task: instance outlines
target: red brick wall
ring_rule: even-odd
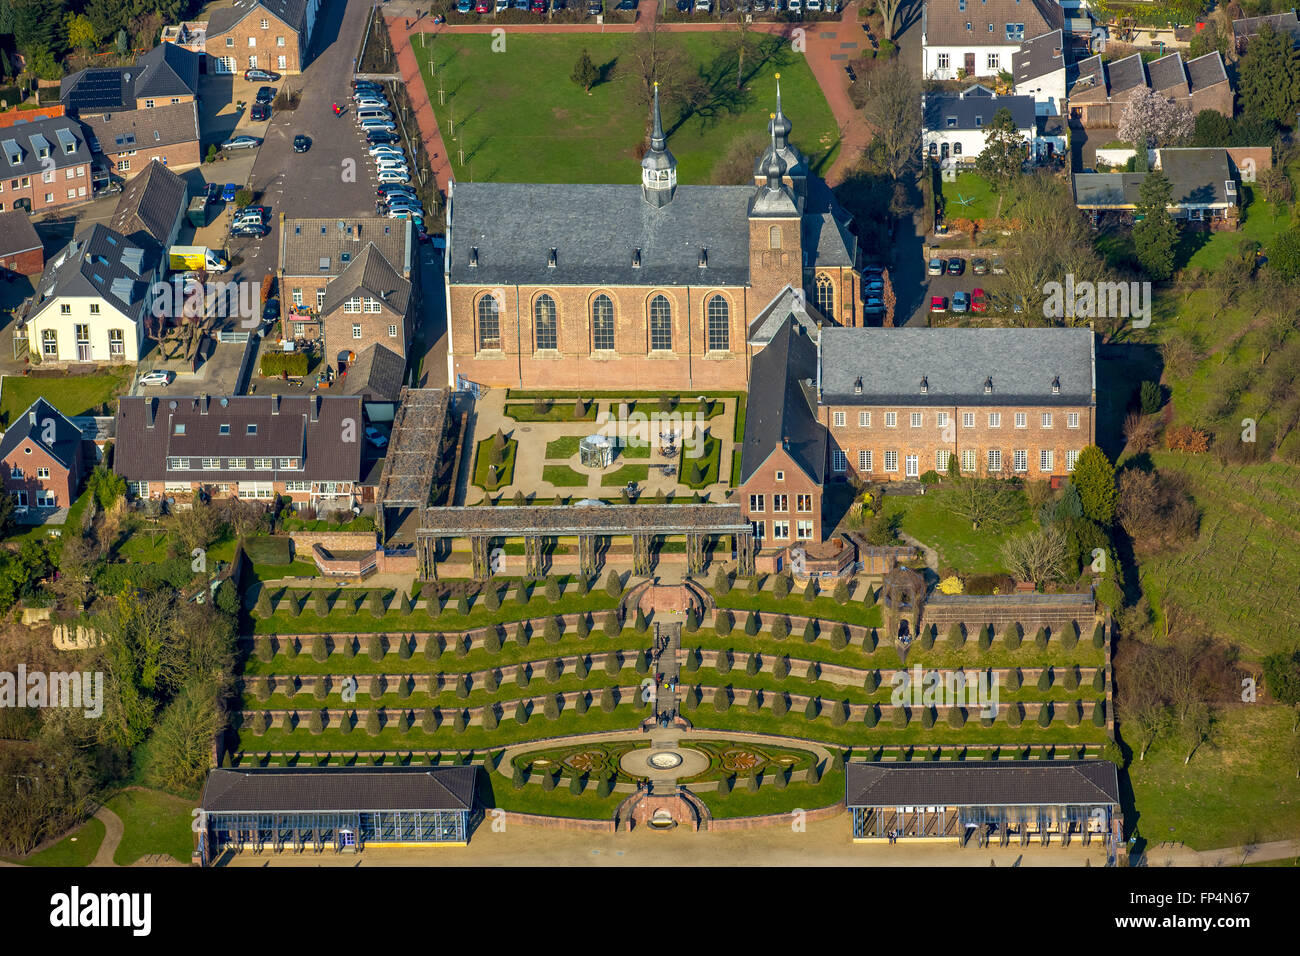
[[[67,507],[76,499],[77,486],[84,463],[84,459],[79,446],[74,463],[74,468],[71,472],[56,460],[38,441],[29,438],[24,440],[9,453],[0,464],[2,469],[4,490],[8,492],[25,491],[27,495],[27,507],[36,507],[36,494],[40,491],[51,491],[55,493],[57,507]],[[49,468],[50,477],[43,479],[36,477],[39,468]],[[15,466],[22,470],[22,477],[14,478],[11,472]]]
[[[283,73],[301,73],[303,55],[298,34],[286,24],[263,7],[258,6],[225,34],[207,36],[206,51],[209,56],[220,58],[231,56],[235,58],[236,68],[239,74],[250,67],[249,55],[257,56],[257,67]],[[278,65],[279,55],[284,55],[286,59],[284,68]],[[284,37],[284,47],[277,45],[277,37]],[[269,25],[264,31],[260,23],[264,18]],[[233,38],[233,45],[227,46],[227,37]],[[255,46],[249,47],[250,37],[255,41]]]
[[[113,172],[126,181],[147,168],[151,160],[156,158],[170,169],[183,168],[200,164],[200,145],[197,139],[189,142],[179,143],[152,149],[148,144],[140,144],[133,155],[129,155],[126,151],[114,153],[104,153],[105,158]],[[121,170],[122,161],[127,161],[131,167],[127,170]]]
[[[34,249],[9,256],[0,256],[0,267],[25,275],[38,275],[44,271],[44,256],[42,246]]]
[[[29,199],[32,213],[76,203],[89,201],[91,194],[90,163],[83,163],[62,168],[55,171],[54,179],[48,183],[44,183],[42,174],[38,173],[15,177],[0,176],[3,189],[0,198],[5,210],[14,210],[18,199]],[[69,199],[66,192],[71,187],[77,194]],[[73,179],[67,179],[67,170],[72,170]],[[79,194],[82,187],[86,190],[85,195]],[[51,197],[49,201],[45,199],[47,192]]]
[[[813,520],[813,541],[822,541],[821,490],[783,449],[777,449],[738,490],[735,500],[739,502],[747,520],[763,523],[762,546],[778,547],[797,544],[797,521],[802,520]],[[786,521],[789,525],[789,537],[785,539],[775,538],[773,532],[773,521]],[[812,495],[812,512],[802,513],[797,510],[799,494]],[[786,495],[788,499],[786,512],[775,512],[773,497],[776,493]],[[764,495],[763,512],[751,511],[751,495]],[[783,480],[776,481],[777,471],[783,472]]]
[[[323,322],[327,362],[332,364],[341,350],[351,350],[359,354],[371,344],[379,344],[404,357],[406,353],[405,345],[411,333],[409,316],[401,314],[385,305],[379,313],[347,313],[341,305],[332,312],[324,316]],[[353,324],[361,325],[361,338],[353,338]],[[397,326],[398,334],[395,338],[388,335],[389,326]]]

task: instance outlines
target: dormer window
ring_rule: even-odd
[[[641,248],[637,248],[633,250],[632,259],[632,267],[638,270],[641,266]]]
[[[478,247],[471,247],[469,257],[469,267],[473,268],[477,268],[478,264]]]
[[[860,376],[856,378],[854,385],[854,394],[863,394],[863,381]]]
[[[928,377],[923,376],[923,377],[920,383],[920,390],[921,394],[928,394]]]
[[[229,423],[224,423],[219,426],[219,435],[229,435],[231,430]]]
[[[1059,376],[1055,376],[1053,380],[1052,385],[1052,393],[1059,396],[1061,387],[1060,384]]]
[[[177,423],[174,427],[174,435],[186,435],[186,425],[183,423]]]
[[[956,128],[957,124],[957,116],[947,116],[946,119],[946,124],[948,128]]]
[[[976,128],[982,128],[982,115],[975,115],[975,124]]]
[[[553,269],[557,268],[557,248],[553,247],[549,250],[548,259],[548,268]]]
[[[246,429],[246,434],[250,436],[257,435],[258,431],[258,425],[254,423],[252,424],[247,424]]]
[[[701,248],[699,256],[698,264],[701,269],[707,268],[708,264],[708,253],[707,248]]]
[[[993,381],[990,375],[986,380],[984,387],[984,394],[991,394],[993,390]]]

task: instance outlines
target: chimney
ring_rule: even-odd
[[[158,399],[155,397],[146,399],[146,404],[147,428],[154,428],[156,421],[156,415],[158,407]]]
[[[273,393],[271,396],[271,405],[272,415],[278,415],[280,411],[280,397],[279,393]]]
[[[855,379],[854,388],[854,394],[863,394],[863,381],[860,375]]]
[[[33,407],[33,409],[29,410],[29,425],[33,427],[37,426],[37,416],[36,412]]]
[[[789,439],[788,435],[783,435],[782,442],[782,446],[783,450],[788,451],[789,449]]]
[[[928,377],[924,375],[920,383],[920,390],[921,394],[928,394]]]
[[[318,422],[321,405],[321,396],[319,394],[310,396],[310,420],[313,424]]]
[[[993,390],[993,381],[990,375],[986,380],[984,386],[984,390],[985,394],[990,394]]]
[[[1052,385],[1052,394],[1060,394],[1060,383],[1059,376],[1055,376],[1053,380]]]
[[[207,393],[201,393],[199,399],[201,415],[206,416],[209,410],[210,400]]]

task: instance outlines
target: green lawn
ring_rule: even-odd
[[[845,772],[827,770],[818,784],[811,784],[802,781],[789,783],[783,790],[770,781],[754,793],[748,792],[744,778],[738,778],[734,789],[724,797],[714,790],[696,792],[715,818],[721,818],[786,813],[798,808],[808,810],[830,806],[843,799],[845,794]]]
[[[89,414],[101,405],[124,393],[130,382],[131,370],[128,366],[100,374],[51,377],[30,377],[6,375],[0,388],[0,419],[6,427],[39,397],[43,397],[64,414],[73,416]]]
[[[620,446],[619,457],[630,460],[642,460],[651,458],[651,450],[649,442],[637,442],[631,441],[624,445]]]
[[[597,407],[593,404],[588,406],[582,417],[575,417],[575,408],[572,403],[558,402],[543,411],[539,411],[532,402],[505,404],[504,413],[515,421],[527,423],[550,422],[590,422],[595,420]]]
[[[567,459],[577,454],[583,436],[564,436],[547,443],[545,453],[546,459]]]
[[[489,437],[477,443],[474,476],[474,484],[488,491],[495,491],[512,483],[518,443],[516,439],[508,439],[502,464],[497,467],[495,481],[491,476],[491,448],[494,437]]]
[[[1250,184],[1242,184],[1243,201],[1247,202],[1246,216],[1237,232],[1194,233],[1184,230],[1176,254],[1176,262],[1190,269],[1204,268],[1213,271],[1231,254],[1235,254],[1244,240],[1256,240],[1267,250],[1279,234],[1286,231],[1291,226],[1292,216],[1288,206],[1276,206],[1264,200]]]
[[[605,487],[620,487],[626,485],[629,481],[644,482],[648,479],[649,471],[649,466],[641,464],[628,464],[602,476],[601,485]]]
[[[902,515],[901,530],[937,551],[941,565],[951,565],[964,574],[1000,572],[1004,569],[999,549],[1008,537],[1034,529],[1038,525],[1030,517],[1001,531],[972,530],[970,522],[953,514],[945,507],[943,490],[932,490],[924,496],[886,495],[883,510],[886,516],[897,514]]]
[[[633,96],[633,33],[542,35],[511,33],[503,51],[490,35],[442,35],[423,50],[417,45],[421,69],[458,181],[636,183],[639,177],[637,149],[646,141],[647,112]],[[730,33],[674,33],[662,38],[696,63],[711,93],[694,114],[682,118],[671,106],[664,117],[669,147],[677,158],[681,184],[708,183],[714,166],[738,136],[764,131],[775,102],[774,73],[780,71],[783,108],[793,124],[792,140],[810,159],[813,169],[825,171],[838,148],[839,136],[832,114],[803,56],[793,51],[788,40],[751,33],[760,54],[746,57],[746,87],[738,93]],[[583,48],[608,78],[586,93],[568,78]],[[456,139],[449,138],[454,119]]]
[[[120,866],[128,866],[145,856],[153,854],[166,854],[183,863],[189,864],[193,847],[192,814],[197,804],[195,800],[188,800],[158,791],[146,790],[126,790],[109,800],[106,806],[123,820],[124,828],[123,838],[114,855],[114,862]]]
[[[1014,203],[1008,203],[1007,199],[1011,194],[1005,190],[997,188],[982,176],[972,172],[963,172],[952,182],[940,182],[941,193],[945,201],[944,214],[946,220],[963,219],[971,220],[1005,218],[1014,207]]]
[[[92,862],[104,838],[106,830],[104,824],[96,818],[92,817],[71,833],[54,845],[23,859],[9,858],[9,861],[37,867],[84,867]]]
[[[542,480],[558,487],[585,487],[589,481],[588,476],[579,472],[567,465],[559,464],[549,464],[542,467]]]
[[[719,473],[722,445],[721,440],[709,434],[704,442],[704,447],[692,453],[690,443],[684,441],[678,464],[678,477],[683,484],[695,489],[701,489],[719,481]],[[690,480],[692,464],[699,463],[701,470],[701,479],[697,483]]]

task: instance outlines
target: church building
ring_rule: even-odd
[[[781,110],[778,73],[775,111],[769,123],[770,145],[756,161],[753,186],[678,185],[676,159],[666,145],[656,86],[650,147],[641,162],[641,185],[580,185],[508,183],[455,183],[449,188],[445,269],[449,343],[449,384],[560,390],[642,389],[689,390],[745,389],[749,383],[750,361],[794,303],[819,325],[863,326],[857,241],[848,215],[790,140],[791,123]]]

